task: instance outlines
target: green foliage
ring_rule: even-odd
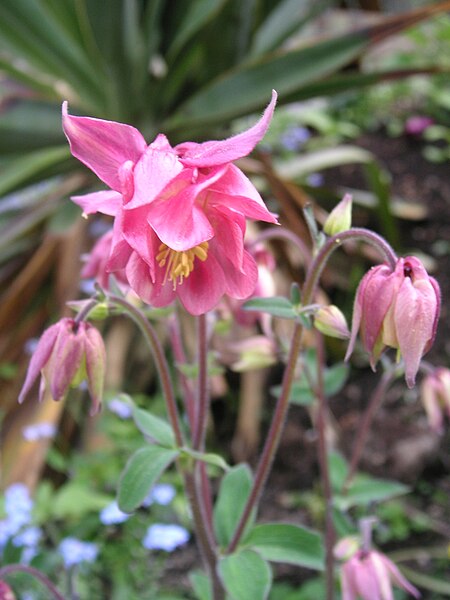
[[[291,564],[319,570],[324,569],[324,551],[320,534],[303,527],[291,524],[270,523],[255,526],[245,540],[245,544],[259,553],[266,560]]]
[[[130,513],[137,509],[143,502],[152,487],[163,473],[179,454],[178,450],[171,450],[158,446],[149,446],[140,449],[130,458],[120,479],[118,489],[118,503],[121,510]]]
[[[242,464],[230,469],[225,475],[221,481],[218,495],[214,509],[214,527],[219,544],[225,547],[230,542],[232,538],[250,492],[252,483],[252,475],[248,465]]]
[[[232,600],[247,600],[251,598],[255,600],[265,600],[268,596],[271,586],[272,576],[270,565],[256,552],[244,549],[230,555],[225,556],[219,559],[218,568],[218,572],[226,590]]]

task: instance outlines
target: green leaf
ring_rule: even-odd
[[[394,497],[408,493],[410,488],[400,483],[393,481],[372,478],[365,475],[358,475],[350,486],[346,495],[336,495],[334,499],[335,505],[342,510],[346,510],[353,506],[366,506],[374,502],[384,501]]]
[[[269,57],[265,56],[260,60],[248,62],[218,78],[187,101],[180,109],[165,125],[165,129],[183,128],[220,122],[241,116],[260,109],[269,102],[272,89],[276,89],[281,97],[296,92],[304,86],[330,75],[353,60],[364,48],[368,42],[366,33],[357,32],[326,40],[317,44],[290,51],[274,54]]]
[[[200,571],[192,571],[189,575],[189,579],[195,595],[198,600],[213,600],[210,578],[209,580],[208,576],[204,572]]]
[[[223,546],[228,545],[232,538],[244,508],[252,486],[252,476],[249,466],[242,464],[232,468],[226,473],[221,482],[217,499],[214,508],[214,513],[213,518],[215,530],[219,544]],[[254,517],[249,519],[250,524]]]
[[[179,454],[177,450],[171,450],[157,446],[150,446],[138,450],[129,460],[120,478],[118,490],[118,503],[121,511],[130,513],[134,511],[140,506],[152,487],[163,473]]]
[[[287,298],[278,296],[269,298],[263,297],[256,297],[246,302],[243,306],[244,310],[265,312],[274,316],[287,319],[296,319],[298,315],[293,305]]]
[[[337,493],[341,491],[346,480],[348,472],[348,464],[344,457],[337,452],[331,452],[328,456],[331,483],[333,491]]]
[[[133,406],[133,418],[136,425],[142,433],[156,441],[159,445],[171,448],[175,447],[175,437],[172,428],[167,422],[160,418],[155,416],[149,412]]]
[[[218,567],[218,572],[226,590],[233,600],[265,600],[269,595],[272,579],[272,575],[270,565],[257,553],[251,550],[244,550],[224,557],[219,560]]]
[[[319,570],[324,569],[324,550],[320,534],[306,528],[291,524],[270,523],[255,526],[245,540],[245,544],[255,550],[264,558],[269,561],[287,563]]]
[[[174,57],[189,40],[195,36],[200,29],[216,16],[224,4],[226,0],[192,0],[189,4],[189,9],[182,21],[175,37],[169,49],[168,54],[169,59],[173,60]]]
[[[70,482],[59,489],[54,495],[52,499],[52,516],[63,519],[72,518],[79,518],[90,512],[97,512],[106,506],[112,499],[108,496],[97,492],[77,482]]]
[[[26,183],[33,177],[37,176],[43,171],[61,162],[70,157],[70,151],[68,146],[59,146],[41,150],[37,150],[3,164],[0,169],[0,196],[1,196]]]
[[[309,21],[324,10],[328,6],[332,3],[331,0],[317,0],[313,3],[308,0],[284,0],[278,4],[265,20],[258,30],[255,36],[251,52],[252,55],[258,55],[276,49],[278,45],[285,41],[290,34],[297,32]]]
[[[226,471],[230,470],[230,466],[226,462],[221,456],[213,453],[205,453],[193,450],[190,448],[180,448],[181,455],[189,456],[199,461],[216,466]]]

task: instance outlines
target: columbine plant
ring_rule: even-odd
[[[224,141],[188,142],[172,146],[162,133],[148,145],[138,130],[125,124],[69,115],[67,103],[63,105],[63,126],[73,154],[93,171],[110,189],[73,198],[86,215],[99,212],[113,217],[113,228],[96,245],[84,268],[84,274],[97,278],[98,294],[84,303],[76,319],[63,319],[45,332],[33,357],[19,400],[26,398],[39,374],[55,400],[63,398],[71,386],[86,378],[95,410],[99,407],[105,358],[100,335],[87,321],[99,305],[123,312],[136,322],[153,353],[167,407],[168,423],[127,401],[123,418],[132,416],[147,442],[130,459],[119,482],[118,503],[105,509],[104,522],[117,523],[148,501],[149,493],[161,474],[175,462],[190,504],[195,536],[206,572],[193,574],[192,581],[196,596],[213,600],[263,600],[268,597],[272,581],[271,560],[326,571],[324,599],[331,600],[335,591],[333,501],[326,433],[327,374],[322,334],[344,339],[350,338],[347,359],[360,336],[373,368],[388,347],[397,349],[397,358],[405,361],[385,372],[370,404],[379,405],[390,382],[403,370],[408,385],[413,387],[423,354],[431,347],[435,336],[440,306],[439,286],[416,257],[399,258],[385,240],[370,230],[351,228],[351,198],[347,195],[330,216],[320,236],[310,214],[306,215],[314,245],[302,290],[294,286],[291,299],[266,296],[267,286],[259,284],[261,297],[250,300],[244,307],[266,316],[260,320],[272,358],[277,353],[275,336],[269,332],[268,315],[292,320],[293,330],[278,400],[254,476],[247,465],[228,466],[222,457],[204,452],[209,408],[208,343],[211,337],[206,316],[226,302],[233,312],[242,311],[241,301],[253,295],[258,282],[258,268],[254,257],[265,241],[277,237],[304,249],[304,242],[280,226],[265,230],[247,249],[244,243],[247,218],[276,225],[277,217],[267,209],[257,190],[233,161],[248,155],[263,137],[273,116],[276,92],[260,120],[248,130]],[[295,524],[255,524],[256,511],[282,435],[294,383],[306,361],[299,359],[306,329],[316,326],[316,360],[305,372],[317,410],[312,413],[318,433],[319,460],[326,504],[325,544],[318,533]],[[356,239],[376,246],[383,262],[364,276],[356,294],[351,335],[339,307],[316,304],[320,275],[332,253],[343,244]],[[171,306],[178,299],[189,314],[197,317],[197,364],[193,383],[181,369],[177,375],[184,396],[177,402],[168,362],[148,314],[148,308]],[[357,549],[341,569],[344,599],[392,598],[390,580],[394,580],[415,597],[418,592],[404,580],[390,560],[376,551]],[[147,531],[145,547],[172,549],[187,542],[190,534],[174,523],[169,531],[158,524]],[[355,447],[353,460],[339,491],[343,498],[349,493],[370,419],[366,419]],[[184,362],[183,340],[176,310],[170,317],[169,330],[177,362]],[[208,469],[210,464],[225,471],[214,499]],[[361,586],[371,579],[379,595],[367,595]],[[442,389],[432,380],[428,389]]]

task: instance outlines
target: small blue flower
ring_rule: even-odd
[[[300,150],[303,145],[310,139],[311,135],[310,131],[306,127],[300,126],[295,126],[288,129],[281,135],[280,140],[283,147],[287,150],[294,152]]]
[[[64,564],[67,569],[83,562],[93,563],[98,555],[98,548],[96,544],[89,542],[85,542],[72,537],[64,538],[59,545],[59,551],[63,559]]]
[[[121,511],[118,506],[116,501],[114,501],[100,511],[100,521],[105,525],[109,525],[122,523],[126,521],[131,515],[128,514]]]
[[[32,442],[37,441],[41,439],[53,438],[56,433],[56,428],[54,424],[49,422],[43,422],[26,426],[22,430],[22,434],[25,440]]]
[[[132,407],[128,403],[117,398],[115,398],[108,403],[108,409],[122,419],[127,419],[131,418],[132,414]]]
[[[28,488],[22,483],[15,483],[8,487],[5,492],[5,512],[6,512],[9,531],[13,534],[17,533],[23,526],[30,523],[32,517],[31,513],[33,506],[33,502],[30,496]]]
[[[145,548],[151,550],[163,550],[167,552],[171,552],[178,547],[186,543],[189,539],[189,532],[184,528],[175,524],[154,524],[148,528],[146,535],[142,543]]]
[[[175,488],[171,485],[162,483],[154,486],[149,493],[146,499],[143,501],[142,506],[147,507],[155,502],[158,504],[166,506],[172,501],[176,493]]]
[[[311,186],[312,187],[318,187],[322,185],[324,180],[323,175],[319,173],[311,173],[306,179],[307,184]]]
[[[42,536],[42,532],[41,528],[35,526],[31,526],[24,529],[13,537],[13,544],[17,547],[36,547],[38,544]]]

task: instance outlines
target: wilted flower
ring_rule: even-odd
[[[224,293],[235,298],[247,298],[256,286],[257,272],[254,260],[244,248],[243,241],[247,218],[276,223],[276,218],[266,208],[257,190],[232,162],[249,154],[264,135],[271,120],[276,100],[276,92],[259,122],[246,131],[226,140],[200,143],[188,142],[173,147],[162,133],[148,146],[140,133],[134,128],[124,124],[90,118],[69,116],[66,102],[63,106],[63,127],[71,147],[72,154],[94,171],[111,189],[73,198],[83,209],[85,214],[100,212],[115,217],[111,248],[106,271],[125,273],[128,283],[141,299],[155,306],[166,306],[178,297],[189,312],[195,315],[205,313],[216,305]]]
[[[440,308],[440,291],[436,280],[429,276],[419,259],[412,257],[398,258],[394,272],[388,265],[380,265],[372,268],[362,279],[357,290],[354,306],[351,337],[346,357],[348,359],[353,350],[358,330],[361,335],[363,346],[370,355],[370,361],[373,368],[386,347],[396,348],[403,357],[405,365],[405,376],[408,387],[413,387],[421,358],[431,347],[435,337]]]
[[[328,216],[324,224],[323,229],[327,235],[332,236],[340,233],[350,228],[352,220],[352,196],[349,194],[345,194],[344,198],[338,203]]]
[[[74,319],[63,318],[44,332],[31,359],[26,378],[19,397],[19,403],[23,402],[38,377],[42,375],[39,399],[42,400],[46,387],[48,386],[53,399],[57,401],[63,399],[66,395],[70,386],[76,386],[86,379],[92,402],[91,415],[99,409],[103,391],[106,356],[103,340],[97,329],[84,321],[77,323]]]
[[[439,434],[443,433],[444,412],[450,417],[450,370],[444,367],[440,367],[435,369],[424,377],[421,384],[421,398],[427,414],[429,424],[432,430]]]
[[[364,600],[394,600],[392,586],[393,585],[401,588],[416,598],[420,598],[420,592],[407,581],[393,562],[385,555],[375,550],[365,551],[359,550],[341,566],[341,572],[342,600],[356,600],[360,598]]]
[[[334,305],[327,305],[329,306],[324,306],[318,309],[314,316],[314,325],[319,331],[325,335],[341,339],[349,339],[350,334],[345,317],[338,307]]]
[[[96,544],[91,542],[85,542],[73,537],[69,537],[62,540],[58,548],[66,568],[70,568],[83,562],[93,563],[98,555],[98,548]]]
[[[188,541],[190,536],[188,531],[184,528],[175,524],[154,524],[149,527],[142,543],[144,547],[150,550],[163,550],[169,552],[171,552]]]

